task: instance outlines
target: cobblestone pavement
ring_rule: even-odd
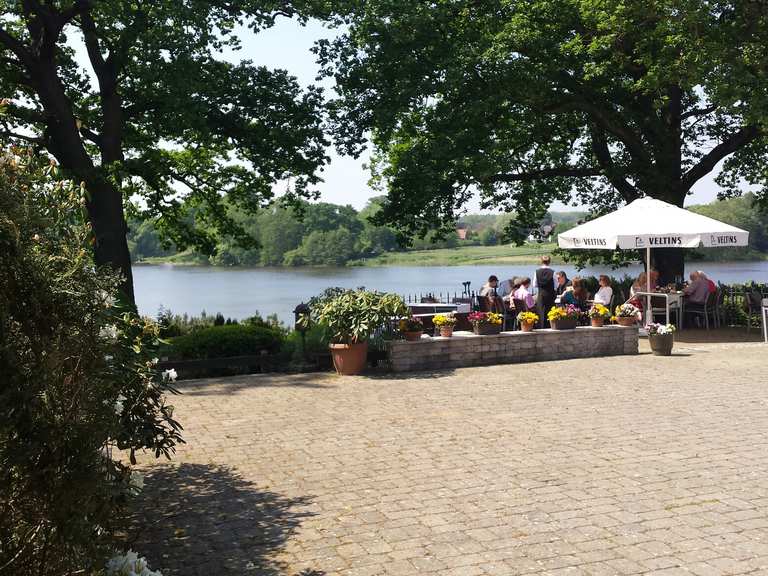
[[[140,517],[147,522],[132,545],[166,575],[283,574],[405,575],[434,573],[459,576],[532,574],[597,575],[633,574],[690,575],[768,573],[768,378],[765,360],[768,347],[757,344],[719,345],[685,344],[672,357],[632,356],[465,369],[431,374],[345,378],[330,375],[256,376],[182,383],[183,396],[173,399],[187,439],[173,463],[147,462],[146,494]]]

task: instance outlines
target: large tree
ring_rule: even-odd
[[[303,89],[284,71],[272,71],[245,61],[235,65],[224,60],[220,53],[240,48],[237,32],[242,24],[256,31],[273,25],[277,16],[294,17],[296,6],[289,0],[24,0],[0,0],[0,97],[10,100],[5,114],[0,117],[0,138],[7,142],[30,142],[49,151],[69,176],[85,183],[96,262],[122,270],[126,297],[134,300],[124,210],[128,206],[157,221],[162,232],[179,247],[190,245],[210,251],[219,232],[248,243],[249,239],[227,213],[229,202],[253,211],[272,199],[275,186],[289,181],[293,197],[309,195],[308,187],[317,181],[316,170],[327,161],[322,126],[322,95],[318,88]],[[78,46],[86,56],[78,58]]]
[[[387,207],[379,216],[409,233],[422,233],[440,223],[449,227],[474,193],[479,192],[483,205],[517,213],[507,232],[518,237],[537,224],[553,201],[580,202],[598,214],[645,195],[682,206],[693,185],[723,163],[718,179],[724,196],[738,195],[741,181],[759,185],[758,200],[768,206],[766,124],[768,105],[768,4],[762,1],[672,0],[504,0],[415,2],[407,0],[336,1],[336,22],[344,26],[338,40],[321,42],[317,50],[326,75],[336,78],[340,97],[334,102],[334,133],[343,151],[358,155],[369,138],[374,146],[374,173],[388,193]],[[681,252],[661,253],[659,264],[670,277],[682,270]]]

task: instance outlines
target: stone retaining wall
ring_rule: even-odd
[[[602,328],[579,327],[574,330],[536,330],[532,332],[505,332],[491,336],[479,336],[469,332],[455,332],[452,338],[434,337],[424,337],[417,342],[393,341],[388,343],[388,357],[390,370],[397,372],[440,369],[484,365],[541,361],[588,357],[607,356],[638,353],[638,327],[607,326]]]

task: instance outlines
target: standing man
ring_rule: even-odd
[[[537,292],[536,299],[536,303],[540,318],[540,327],[549,327],[547,315],[549,311],[554,305],[555,301],[556,289],[554,279],[554,272],[550,266],[551,259],[549,255],[541,256],[541,266],[536,271],[534,278],[534,288]]]

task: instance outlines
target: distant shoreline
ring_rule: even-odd
[[[524,265],[537,264],[542,255],[551,253],[557,246],[553,243],[517,246],[464,246],[453,248],[385,253],[375,257],[349,261],[343,267],[367,267],[371,268],[403,266],[408,267],[478,266],[485,265]],[[293,269],[321,269],[336,268],[338,266],[264,266],[260,265],[244,266],[227,266],[212,264],[193,254],[181,253],[165,257],[155,257],[136,262],[133,266],[165,265],[187,267],[235,268],[254,269],[268,268]],[[686,262],[704,262],[763,261],[768,260],[768,254],[746,251],[742,254],[730,251],[721,258],[717,257],[718,253],[713,251],[702,259],[687,257]],[[563,260],[554,255],[552,261],[554,265],[566,264]]]

